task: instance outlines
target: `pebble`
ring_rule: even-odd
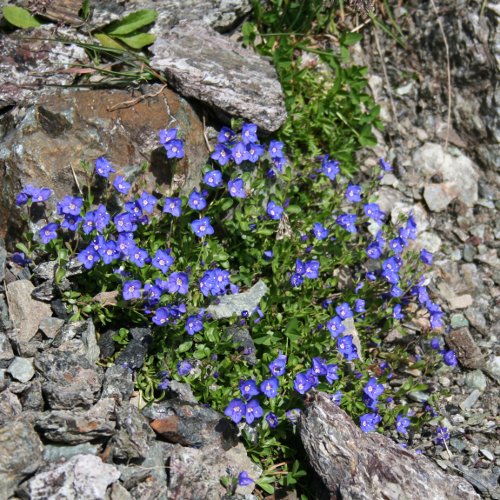
[[[455,438],[451,438],[450,441],[450,446],[451,446],[460,452],[464,450],[466,447],[466,445],[463,440]]]
[[[460,407],[464,410],[471,409],[475,404],[478,400],[482,392],[476,389],[471,392],[471,393],[465,400],[460,403]]]
[[[463,295],[451,297],[447,299],[451,309],[455,310],[456,309],[465,309],[473,304],[473,300],[472,296],[468,294]]]
[[[25,383],[31,380],[35,373],[33,365],[33,361],[34,360],[20,357],[16,357],[8,367],[7,372],[14,378],[20,382]]]
[[[452,329],[456,329],[469,326],[469,322],[468,321],[463,314],[453,314],[451,317],[450,322]]]
[[[466,375],[466,380],[465,378],[466,385],[470,388],[479,390],[483,393],[487,386],[487,381],[485,376],[481,370],[474,370]]]
[[[484,449],[480,449],[480,451],[483,455],[486,458],[491,461],[493,461],[495,457],[494,456],[488,449],[482,448]]]
[[[412,400],[421,403],[428,401],[429,397],[429,395],[421,391],[413,391],[408,394],[408,397]]]
[[[442,386],[447,388],[448,387],[452,384],[451,383],[450,379],[446,377],[442,377],[440,380],[440,383]]]
[[[465,244],[463,248],[463,256],[465,261],[471,263],[473,262],[475,255],[475,250],[473,246],[469,244]]]

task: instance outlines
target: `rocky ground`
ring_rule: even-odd
[[[380,155],[389,159],[395,170],[382,179],[381,203],[394,219],[402,211],[414,210],[419,224],[419,244],[435,253],[431,289],[449,315],[450,330],[443,337],[459,358],[459,368],[442,367],[433,379],[433,391],[444,391],[438,409],[451,435],[447,449],[433,445],[431,435],[414,436],[412,444],[434,460],[417,465],[415,454],[397,455],[417,479],[432,467],[436,486],[427,495],[437,499],[439,484],[448,481],[456,488],[447,498],[468,498],[474,495],[471,485],[483,498],[499,498],[500,446],[498,436],[500,357],[498,352],[500,276],[499,237],[498,119],[495,76],[500,64],[498,9],[483,2],[435,1],[449,49],[452,112],[449,120],[446,46],[432,4],[412,1],[394,13],[409,45],[405,49],[381,31],[366,25],[362,44],[354,47],[356,59],[369,67],[369,80],[386,125],[376,150],[360,153],[360,162],[368,171]],[[67,316],[53,286],[53,267],[45,265],[31,272],[8,261],[4,246],[0,246],[0,497],[46,498],[64,492],[68,498],[221,498],[226,492],[218,479],[246,470],[255,477],[259,474],[222,416],[197,404],[187,386],[173,386],[167,400],[143,411],[133,388],[133,369],[143,363],[150,332],[139,328],[118,364],[106,370],[95,364],[114,348],[109,335],[97,336],[91,321],[67,325]],[[183,20],[203,35],[204,44],[194,51],[202,60],[214,53],[213,78],[204,86],[196,86],[198,65],[173,65],[175,42],[180,54],[194,43],[189,29],[179,29],[158,40],[157,69],[173,68],[168,76],[172,90],[157,86],[145,89],[145,97],[129,108],[129,90],[51,90],[41,97],[37,75],[85,58],[84,52],[24,42],[22,47],[10,37],[0,37],[0,135],[0,235],[12,242],[20,224],[10,216],[16,191],[26,183],[52,186],[58,199],[70,191],[82,160],[105,154],[116,164],[125,165],[124,173],[133,176],[137,165],[146,158],[151,161],[150,179],[166,191],[179,184],[188,190],[196,183],[206,154],[201,117],[241,115],[271,132],[284,120],[283,101],[273,69],[255,56],[250,65],[241,64],[247,57],[235,40],[219,33],[232,30],[249,8],[248,1],[214,4],[200,1],[196,10],[174,4],[162,14],[169,30]],[[168,121],[192,132],[186,139],[187,159],[178,171],[161,174],[166,170],[152,150],[156,132]],[[319,398],[312,405],[301,432],[306,448],[314,439],[307,430],[321,427],[325,420],[341,418]],[[339,451],[329,442],[331,457],[310,457],[314,463],[326,465],[327,474],[316,468],[327,487],[335,488],[332,456],[357,450]],[[125,13],[122,2],[106,2],[93,21],[103,23]],[[358,486],[365,492],[380,490],[370,480],[378,475],[368,469],[366,476],[360,473]],[[388,441],[372,444],[368,437],[356,447],[359,453],[374,446],[392,448]],[[414,402],[423,404],[431,391],[412,395]],[[260,90],[244,84],[250,79],[261,82]],[[382,467],[377,472],[383,481],[391,472]],[[251,486],[238,488],[237,494],[250,494]],[[144,127],[137,116],[148,116]],[[59,78],[71,78],[63,70]]]

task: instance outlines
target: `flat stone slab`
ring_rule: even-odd
[[[181,22],[171,30],[158,38],[151,48],[153,55],[151,66],[164,72],[170,84],[184,96],[195,98],[209,105],[226,117],[240,117],[255,124],[261,129],[268,132],[276,131],[286,119],[286,113],[283,93],[275,70],[269,61],[249,50],[245,49],[232,39],[222,36],[202,22]]]

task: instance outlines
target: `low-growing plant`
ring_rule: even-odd
[[[424,271],[433,261],[430,252],[410,250],[418,232],[412,213],[393,226],[375,200],[379,176],[392,168],[381,158],[371,181],[354,185],[341,177],[339,162],[327,155],[297,169],[287,159],[283,142],[259,143],[256,125],[244,123],[240,133],[222,127],[213,152],[203,172],[203,185],[186,195],[160,193],[156,187],[137,193],[103,156],[89,170],[82,196],[68,195],[57,203],[57,212],[43,221],[43,227],[29,234],[26,245],[19,246],[32,260],[55,259],[59,261],[58,281],[62,281],[68,262],[79,261],[83,273],[72,277],[73,290],[61,292],[75,320],[92,315],[100,333],[111,327],[117,331],[115,342],[125,346],[132,326],[150,326],[154,339],[144,366],[136,371],[136,384],[146,402],[163,399],[172,380],[188,382],[199,401],[211,405],[241,427],[250,456],[269,472],[258,483],[268,493],[277,485],[292,487],[305,475],[293,433],[306,394],[314,388],[326,392],[368,432],[395,427],[402,437],[436,415],[426,410],[411,414],[406,398],[408,393],[426,389],[422,375],[443,361],[450,366],[457,364],[453,352],[443,349],[437,336],[429,343],[431,330],[442,328],[442,310],[429,297]],[[172,163],[184,156],[184,144],[177,129],[160,130],[160,141]],[[25,186],[16,201],[29,210],[50,198],[50,189]],[[268,288],[261,302],[242,306],[243,293],[260,281]],[[239,299],[231,318],[216,311],[221,302],[230,302],[233,296]],[[424,331],[418,334],[404,326],[418,316]]]

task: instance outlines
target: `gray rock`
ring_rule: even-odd
[[[39,354],[35,359],[35,368],[41,375],[43,393],[51,409],[67,409],[71,410],[78,407],[85,408],[90,408],[96,400],[101,388],[102,376],[102,369],[90,363],[86,357],[68,352],[49,350]]]
[[[474,389],[471,393],[465,400],[460,403],[460,406],[463,410],[467,410],[472,408],[476,403],[481,395],[481,391],[477,389]]]
[[[100,358],[105,359],[111,357],[115,353],[116,349],[116,345],[112,337],[117,334],[117,331],[112,330],[108,330],[98,336],[100,337],[97,342],[100,350]]]
[[[119,482],[114,482],[111,486],[109,490],[108,489],[109,500],[132,500],[132,496],[130,494]]]
[[[142,412],[150,421],[150,425],[156,433],[168,442],[197,447],[204,446],[216,446],[224,449],[228,449],[237,443],[235,426],[222,415],[215,411],[202,405],[175,400],[167,400],[160,403],[155,403],[144,408]]]
[[[233,326],[228,326],[224,331],[227,336],[232,339],[233,343],[238,349],[241,354],[242,358],[246,360],[249,364],[253,365],[257,364],[256,351],[255,345],[251,336],[247,328],[243,327]]]
[[[308,401],[307,407],[299,422],[300,435],[311,464],[331,494],[345,498],[367,499],[382,498],[390,499],[427,497],[456,499],[465,498],[480,498],[466,481],[459,477],[446,474],[427,458],[405,450],[389,438],[376,433],[363,433],[347,414],[331,401],[328,395],[323,393],[314,393]]]
[[[58,348],[62,351],[69,351],[84,356],[93,364],[98,361],[100,352],[97,343],[95,328],[90,318],[85,321],[80,321],[66,324],[59,332],[54,339],[51,346]]]
[[[35,287],[31,294],[31,297],[36,300],[49,303],[58,295],[57,289],[55,287],[53,282],[47,281]]]
[[[101,398],[113,398],[118,402],[122,401],[127,402],[130,398],[133,392],[134,388],[132,373],[130,369],[118,365],[114,365],[106,370],[104,377],[103,389]]]
[[[269,290],[266,284],[261,279],[247,291],[236,294],[222,296],[218,304],[212,304],[207,309],[207,313],[211,314],[214,319],[230,318],[234,315],[240,317],[243,311],[247,311],[250,313],[257,307],[262,299],[267,293]]]
[[[470,388],[479,390],[482,392],[484,392],[487,386],[487,380],[485,376],[481,370],[475,370],[466,374],[465,381],[466,385]]]
[[[275,70],[267,60],[244,48],[233,40],[222,36],[201,22],[182,22],[171,30],[159,36],[150,49],[154,55],[150,62],[154,68],[164,72],[170,84],[183,95],[198,99],[212,107],[226,118],[231,116],[240,117],[255,124],[264,131],[272,132],[276,130],[284,123],[286,116],[283,93]]]
[[[35,371],[33,365],[33,360],[19,357],[16,357],[9,366],[7,372],[15,379],[23,383],[27,383],[32,379],[35,374]]]
[[[50,441],[73,445],[87,442],[112,436],[116,426],[114,416],[115,402],[111,399],[102,399],[87,411],[77,409],[66,411],[57,410],[42,414],[36,421],[36,428],[43,435],[45,439]]]
[[[451,202],[458,196],[459,192],[455,184],[449,183],[441,183],[439,184],[427,184],[424,189],[424,198],[430,210],[434,212],[440,212],[446,209]]]
[[[45,403],[43,397],[41,385],[40,380],[35,379],[20,393],[19,397],[24,411],[32,411],[36,412],[44,410]]]
[[[88,443],[84,443],[72,446],[69,446],[50,444],[45,445],[43,453],[43,459],[48,462],[58,462],[62,460],[66,461],[71,458],[77,455],[97,455],[100,449],[100,445]]]
[[[20,482],[34,473],[42,463],[42,458],[43,446],[37,434],[29,423],[22,420],[12,422],[8,422],[0,427],[0,498],[5,499],[12,497],[15,489]]]
[[[484,367],[487,374],[491,376],[499,385],[500,383],[500,356],[492,356],[487,362]]]
[[[14,357],[14,354],[9,340],[6,334],[0,331],[0,368],[4,368],[8,366],[10,362]]]
[[[41,281],[54,281],[54,274],[57,263],[56,261],[47,261],[39,264],[33,270],[33,275],[36,280]]]
[[[170,453],[169,493],[171,498],[188,498],[193,499],[201,498],[209,500],[218,500],[226,495],[226,489],[221,485],[220,478],[230,475],[236,477],[244,469],[252,479],[258,480],[262,471],[250,460],[242,443],[238,443],[238,445],[224,452],[210,447],[204,447],[200,449],[188,448],[175,444]],[[241,495],[247,495],[251,493],[255,485],[253,484],[243,487],[237,485],[236,494]]]
[[[452,330],[445,338],[446,343],[450,349],[454,351],[459,361],[464,367],[473,369],[481,367],[484,363],[484,360],[481,352],[467,328],[463,328],[456,330]]]
[[[172,395],[178,399],[182,401],[193,403],[199,403],[195,397],[189,384],[181,382],[175,380],[171,380],[169,384],[169,395]]]
[[[149,454],[151,443],[156,436],[149,425],[148,419],[141,414],[137,408],[129,404],[126,404],[116,412],[117,424],[117,430],[114,434],[110,443],[113,457],[122,460],[145,459]]]
[[[0,427],[5,424],[12,421],[12,420],[23,411],[22,407],[18,397],[14,394],[6,387],[0,394]]]
[[[72,498],[82,500],[104,500],[108,486],[119,479],[120,473],[115,467],[109,464],[103,463],[101,459],[93,455],[86,455],[82,454],[74,456],[62,464],[54,464],[47,470],[36,475],[27,483],[26,488],[30,499],[39,500],[50,498]]]
[[[450,324],[453,329],[457,329],[470,326],[469,325],[469,323],[463,314],[453,314],[450,319]]]
[[[10,317],[16,329],[15,336],[15,342],[20,344],[27,343],[34,337],[38,330],[40,322],[44,318],[52,315],[50,305],[31,298],[31,293],[34,288],[33,284],[27,280],[19,280],[8,284],[6,289],[9,306],[9,311]]]
[[[0,332],[3,333],[11,332],[13,329],[13,324],[10,318],[9,313],[8,306],[4,296],[1,292],[0,295]]]
[[[5,242],[2,237],[1,239],[0,237],[0,284],[4,282],[5,276],[5,266],[6,262],[7,254],[5,247]]]
[[[54,317],[45,317],[40,323],[39,328],[48,339],[54,339],[57,335],[61,329],[65,322],[62,319]]]
[[[133,369],[138,369],[142,367],[148,350],[148,342],[145,342],[134,339],[132,339],[127,345],[120,353],[114,362],[118,365],[126,367]]]

